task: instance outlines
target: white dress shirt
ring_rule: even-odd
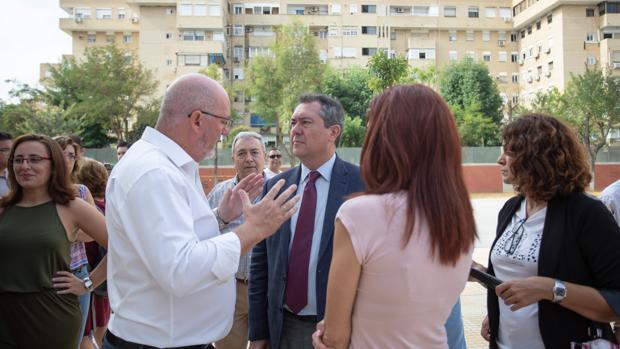
[[[113,312],[108,327],[117,336],[131,342],[160,347],[175,347],[210,343],[222,338],[228,333],[232,325],[235,299],[234,275],[238,266],[240,254],[240,241],[234,233],[220,234],[217,221],[206,199],[198,173],[198,164],[176,143],[153,128],[147,128],[139,141],[135,143],[111,173],[106,192],[106,222],[109,235],[108,258],[108,294]]]
[[[620,180],[616,181],[607,187],[601,192],[600,197],[601,201],[607,206],[616,220],[617,224],[620,225]]]
[[[308,275],[307,305],[297,314],[302,315],[317,315],[316,284],[316,271],[318,262],[319,252],[327,203],[332,172],[336,157],[335,152],[331,158],[317,169],[321,176],[315,180],[315,185],[317,193],[314,226],[309,262]],[[297,195],[302,196],[302,199],[297,202],[297,210],[291,218],[291,236],[289,246],[289,254],[291,249],[295,234],[295,230],[299,213],[299,209],[301,204],[305,187],[308,181],[308,175],[312,171],[302,164],[301,167],[301,182],[298,187],[297,191]]]

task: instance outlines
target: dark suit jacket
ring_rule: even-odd
[[[587,286],[597,289],[620,290],[620,231],[611,214],[600,201],[583,193],[576,193],[564,196],[557,196],[548,203],[539,254],[538,275]],[[594,322],[558,304],[544,300],[538,302],[539,308],[538,319],[541,336],[546,348],[569,348],[571,341],[583,342],[588,340],[587,328]],[[497,348],[497,339],[499,323],[499,303],[494,290],[489,290],[487,297],[487,303],[491,337],[490,348]],[[511,218],[518,209],[524,197],[517,196],[508,200],[499,214],[495,243],[507,227]],[[608,333],[612,330],[608,324],[596,323]],[[494,275],[493,266],[489,257],[488,271]],[[606,297],[608,302],[614,297],[613,294]]]
[[[289,219],[277,231],[274,235],[256,245],[252,252],[249,289],[249,340],[270,339],[272,349],[278,349],[281,335],[283,320],[283,307],[288,265],[288,255],[291,232]],[[320,245],[316,277],[317,317],[322,320],[325,310],[326,289],[331,259],[335,216],[345,197],[349,194],[362,191],[364,187],[358,166],[346,162],[336,157],[331,177]],[[300,184],[301,167],[297,166],[272,178],[265,184],[264,194],[280,179],[285,179],[286,183],[282,190],[293,184]]]

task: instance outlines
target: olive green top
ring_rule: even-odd
[[[0,292],[40,292],[52,288],[52,278],[59,270],[69,271],[70,255],[70,242],[67,237],[65,229],[61,222],[54,201],[45,203],[30,207],[11,206],[6,208],[0,216]]]

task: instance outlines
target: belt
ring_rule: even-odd
[[[296,319],[303,322],[308,322],[317,323],[318,321],[318,316],[314,315],[299,315],[292,313],[292,312],[285,308],[284,312],[286,317],[287,316],[288,316]]]
[[[156,347],[140,344],[128,341],[116,336],[112,332],[108,330],[105,334],[105,338],[109,343],[122,349],[161,349]],[[214,348],[210,344],[208,345],[198,345],[188,346],[169,348],[160,348],[163,349],[203,349]]]
[[[237,281],[247,285],[249,281],[249,279],[237,278],[236,279]]]

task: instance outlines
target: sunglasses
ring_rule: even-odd
[[[274,155],[269,155],[269,158],[274,159],[279,159],[283,156],[280,154],[272,154]]]

